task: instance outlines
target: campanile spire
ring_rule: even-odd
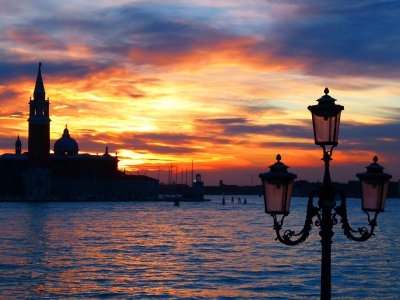
[[[41,100],[45,100],[45,91],[42,76],[41,71],[41,67],[42,63],[40,61],[39,63],[38,71],[37,75],[35,87],[34,92],[34,99]]]
[[[45,90],[41,70],[42,63],[40,61],[39,64],[35,86],[33,95],[34,95],[33,101],[32,98],[29,103],[30,107],[30,112],[28,121],[29,123],[28,152],[31,160],[40,164],[47,161],[50,149],[50,130],[49,105],[50,105],[49,100],[45,98]]]

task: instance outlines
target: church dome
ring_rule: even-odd
[[[67,125],[66,127],[63,134],[61,138],[55,142],[54,146],[54,150],[53,148],[55,154],[64,155],[69,155],[78,154],[79,149],[78,144],[72,137],[71,139]]]

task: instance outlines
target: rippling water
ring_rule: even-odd
[[[272,226],[272,218],[264,213],[261,198],[252,196],[247,197],[248,205],[227,202],[225,206],[221,206],[221,196],[215,197],[208,203],[181,203],[181,207],[173,207],[171,203],[143,202],[56,203],[0,203],[0,299],[118,298],[122,299],[155,298],[174,299],[178,298],[314,299],[319,298],[320,262],[320,246],[318,232],[314,226],[310,238],[304,243],[294,247],[284,246],[275,241]],[[339,299],[400,299],[400,263],[398,215],[400,200],[388,200],[386,212],[379,215],[376,236],[364,243],[357,243],[346,239],[337,224],[332,249],[332,297]],[[291,213],[287,219],[292,227],[299,228],[304,223],[306,199],[294,199]],[[366,222],[366,217],[361,212],[359,201],[349,201],[349,219],[359,226]]]

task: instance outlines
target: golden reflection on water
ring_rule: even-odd
[[[314,227],[308,241],[296,247],[287,247],[275,241],[271,218],[263,213],[261,200],[257,197],[250,197],[247,205],[234,203],[222,206],[218,197],[211,203],[182,203],[180,207],[172,207],[170,203],[49,203],[27,204],[0,203],[0,237],[2,242],[0,248],[0,295],[5,298],[61,298],[65,297],[97,299],[102,297],[141,298],[158,297],[177,298],[266,298],[275,297],[303,299],[317,298],[319,294],[320,250],[318,231]],[[333,244],[332,261],[334,296],[352,298],[362,297],[379,293],[389,297],[400,293],[399,283],[392,278],[399,275],[399,255],[395,250],[399,238],[388,230],[394,227],[392,217],[395,211],[382,214],[383,226],[371,242],[364,244],[355,243],[345,239],[337,226]],[[304,219],[305,201],[298,201],[288,219],[290,227],[300,229]],[[360,223],[364,222],[363,216],[356,213],[353,217]],[[373,272],[381,277],[370,276]]]

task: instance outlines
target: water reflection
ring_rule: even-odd
[[[1,298],[101,298],[105,297],[136,298],[222,298],[226,297],[241,298],[307,299],[319,297],[320,246],[317,229],[313,228],[309,241],[295,247],[284,246],[275,241],[271,218],[263,213],[262,202],[259,197],[247,197],[248,205],[227,202],[223,207],[219,196],[209,203],[181,203],[180,207],[159,203],[51,203],[29,204],[0,203],[0,292]],[[334,297],[342,299],[376,298],[393,299],[400,293],[399,277],[400,255],[396,250],[399,242],[395,211],[400,208],[399,202],[389,200],[387,212],[379,215],[376,236],[364,243],[357,243],[347,240],[337,226],[332,251],[333,291]],[[304,223],[306,200],[296,199],[287,226],[300,228]],[[349,201],[350,219],[363,226],[366,221],[364,215],[359,213],[360,202]]]

